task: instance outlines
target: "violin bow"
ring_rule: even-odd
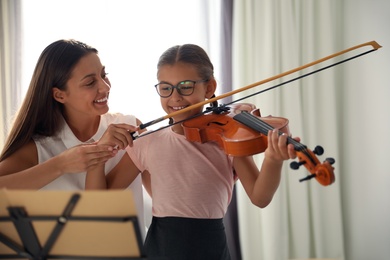
[[[357,49],[368,46],[373,47],[370,50],[347,59],[343,61],[339,62],[327,67],[327,68],[341,63],[361,56],[377,50],[382,47],[375,41],[370,41],[338,52],[306,64],[301,66],[268,78],[251,84],[235,90],[222,94],[218,96],[198,103],[185,108],[178,111],[173,112],[164,116],[151,121],[140,125],[140,129],[144,129],[149,126],[153,125],[162,121],[196,108],[200,107],[218,100],[231,96],[235,94],[269,82],[283,77],[294,73],[323,62],[330,59],[337,57]],[[316,71],[324,70],[320,69]],[[311,73],[306,75],[313,74]]]

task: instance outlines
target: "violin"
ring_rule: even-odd
[[[227,154],[233,156],[248,156],[264,152],[267,147],[267,135],[269,130],[277,129],[280,135],[284,133],[288,135],[287,140],[288,144],[292,143],[297,153],[298,162],[291,162],[290,167],[295,170],[304,165],[311,174],[299,181],[305,181],[314,178],[323,186],[327,186],[335,182],[335,178],[332,165],[336,162],[333,158],[327,158],[322,164],[315,155],[323,155],[323,147],[317,146],[313,151],[309,150],[306,146],[290,137],[290,133],[288,125],[289,120],[285,118],[269,116],[265,117],[261,117],[260,110],[255,107],[255,105],[247,103],[238,103],[223,108],[219,110],[217,109],[212,113],[207,114],[187,120],[182,123],[186,139],[190,141],[203,143],[208,142],[215,142]]]

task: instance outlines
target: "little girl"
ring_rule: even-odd
[[[115,169],[107,175],[107,184],[108,188],[125,188],[141,171],[144,185],[152,197],[153,217],[145,242],[145,251],[148,257],[160,257],[157,259],[213,259],[230,259],[223,222],[223,218],[231,201],[233,186],[236,180],[239,179],[252,203],[261,208],[266,207],[271,201],[280,183],[282,165],[284,160],[296,158],[296,154],[292,145],[287,145],[287,136],[270,131],[268,135],[268,144],[260,172],[251,156],[239,157],[228,156],[216,143],[211,142],[203,143],[191,142],[185,139],[182,124],[172,124],[172,126],[138,138],[127,149],[128,157],[124,157]],[[207,54],[201,47],[191,44],[172,47],[165,51],[159,59],[157,77],[159,83],[154,86],[160,97],[162,107],[167,114],[180,110],[213,97],[217,84],[214,78],[213,66]],[[173,116],[173,122],[181,121],[199,113],[204,109],[201,107]],[[126,168],[128,173],[130,166],[132,175],[122,173]],[[106,183],[102,180],[102,188]]]

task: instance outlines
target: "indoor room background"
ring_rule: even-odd
[[[155,89],[157,60],[164,50],[174,45],[188,43],[198,44],[208,52],[213,63],[218,84],[217,95],[244,87],[360,44],[376,41],[382,48],[325,70],[240,101],[255,104],[263,116],[271,115],[287,118],[292,135],[300,137],[302,143],[313,149],[317,145],[324,147],[324,154],[317,157],[321,162],[330,157],[335,159],[334,168],[335,182],[328,186],[321,185],[316,179],[299,183],[308,173],[305,167],[295,170],[290,169],[289,162],[285,163],[281,184],[272,203],[266,209],[259,209],[249,202],[239,182],[236,186],[235,208],[230,212],[227,226],[234,259],[255,260],[282,260],[304,258],[326,258],[344,260],[390,260],[390,170],[388,169],[390,140],[390,89],[387,76],[390,71],[390,0],[300,0],[296,1],[268,0],[148,0],[141,1],[109,0],[56,1],[44,0],[0,0],[0,147],[2,147],[9,127],[27,89],[36,62],[43,49],[52,42],[64,38],[74,38],[97,48],[112,84],[109,103],[110,111],[136,115],[145,123],[164,115]],[[292,74],[238,93],[219,102],[226,103],[284,82],[373,49],[370,44]],[[261,164],[262,153],[254,157]]]

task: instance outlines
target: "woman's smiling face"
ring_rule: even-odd
[[[101,63],[97,54],[91,53],[80,59],[80,60],[74,68],[72,72],[65,91],[60,90],[56,88],[53,88],[53,94],[55,99],[59,102],[63,103],[67,117],[72,117],[73,115],[88,114],[93,116],[100,115],[107,113],[109,109],[108,104],[108,98],[111,86],[106,73],[105,68]]]

